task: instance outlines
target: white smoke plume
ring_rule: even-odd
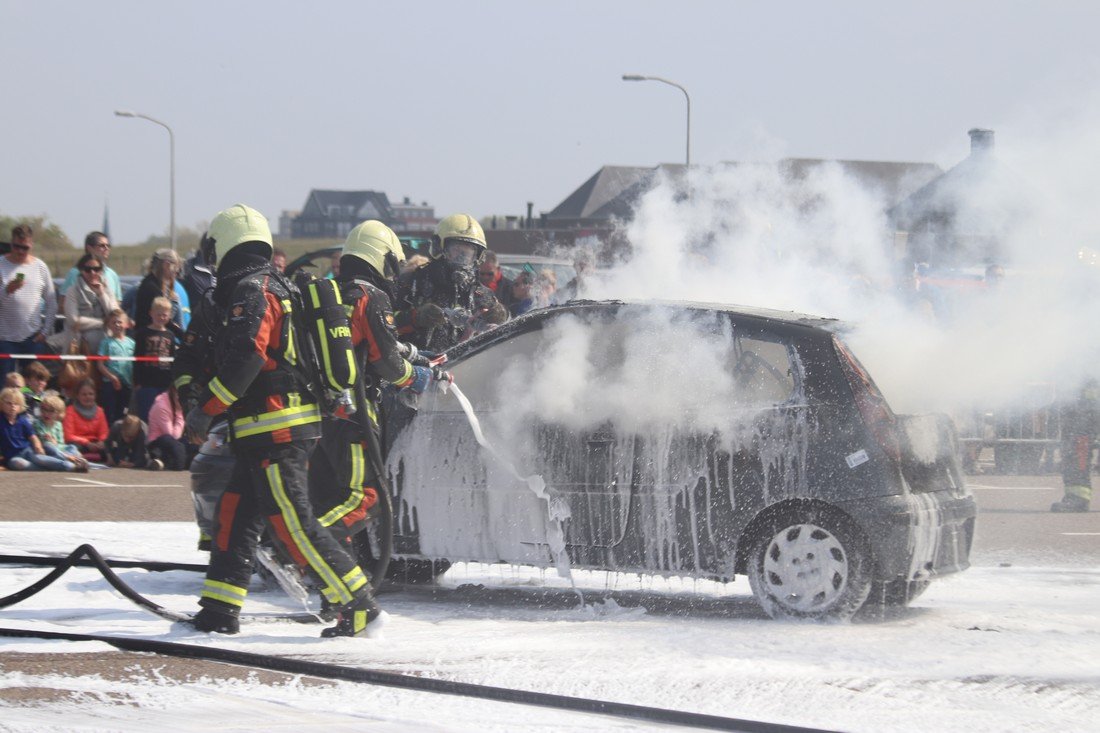
[[[693,172],[688,192],[682,182],[663,180],[642,197],[626,233],[633,247],[631,256],[588,284],[588,297],[707,301],[774,308],[839,318],[852,328],[847,338],[898,411],[952,410],[976,405],[991,409],[1011,404],[1034,390],[1072,389],[1083,375],[1100,373],[1093,334],[1100,319],[1100,264],[1089,264],[1094,253],[1100,261],[1100,210],[1094,200],[1100,189],[1100,128],[1086,122],[1097,117],[1081,111],[1058,125],[1036,125],[1043,135],[1030,137],[1026,127],[1008,128],[999,136],[988,175],[967,177],[943,194],[959,208],[959,233],[989,235],[965,241],[1000,242],[1000,260],[1009,274],[997,288],[981,285],[938,302],[936,317],[904,295],[904,265],[896,253],[881,191],[868,190],[837,165],[822,165],[800,181],[789,178],[778,164],[746,164]],[[989,252],[962,252],[958,263],[981,275]]]

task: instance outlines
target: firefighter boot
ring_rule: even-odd
[[[1050,511],[1056,513],[1073,513],[1088,512],[1090,503],[1088,499],[1074,494],[1067,493],[1062,499],[1056,502],[1051,505]]]
[[[384,615],[379,606],[371,594],[367,593],[340,608],[336,625],[321,632],[322,638],[331,638],[341,636],[355,636],[368,637],[380,628]]]
[[[239,634],[239,621],[237,609],[230,607],[217,607],[210,605],[204,605],[196,615],[189,621],[196,630],[209,633],[213,632],[225,634]]]

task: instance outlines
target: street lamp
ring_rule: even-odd
[[[128,110],[117,110],[113,113],[118,117],[140,118],[151,122],[162,127],[168,131],[170,146],[170,228],[171,250],[176,251],[175,202],[175,167],[174,134],[170,126],[161,121],[146,115]]]
[[[632,74],[623,74],[621,80],[628,81],[643,81],[650,80],[660,82],[677,88],[684,94],[687,106],[686,143],[686,166],[690,168],[690,154],[691,144],[690,140],[691,124],[691,106],[690,97],[686,89],[682,86],[670,80],[661,77]]]

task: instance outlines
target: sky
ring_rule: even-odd
[[[1062,557],[1051,565],[1018,551],[1009,563],[978,553],[970,570],[937,580],[897,618],[849,624],[806,624],[769,621],[752,601],[743,578],[727,586],[709,582],[574,571],[585,607],[533,602],[573,597],[567,582],[554,573],[505,565],[458,564],[444,576],[434,595],[404,591],[381,596],[389,617],[379,639],[317,639],[319,626],[280,622],[270,617],[298,610],[282,591],[253,587],[245,611],[269,618],[246,620],[239,636],[205,635],[149,614],[115,593],[94,569],[75,567],[38,595],[0,611],[1,627],[147,638],[504,687],[833,730],[991,733],[1012,730],[1073,732],[1094,730],[1100,699],[1095,670],[1100,644],[1095,615],[1100,569]],[[55,656],[58,674],[32,672],[12,664],[0,676],[0,728],[6,731],[186,731],[240,726],[251,730],[492,732],[509,733],[689,730],[636,721],[351,683],[317,687],[296,679],[273,686],[254,680],[197,679],[187,684],[135,669],[122,678],[67,675]],[[0,522],[0,553],[56,555],[88,541],[108,558],[202,562],[191,523],[116,523]],[[196,573],[123,570],[118,575],[140,593],[173,611],[193,610],[201,579]],[[39,654],[112,653],[105,644],[2,638],[0,651]],[[7,567],[0,575],[0,598],[44,577],[45,568]],[[70,692],[53,698],[37,695],[24,705],[7,702],[7,690],[39,687]],[[491,589],[502,602],[478,596],[477,583]],[[623,603],[599,595],[611,589]],[[643,603],[629,606],[624,593]]]
[[[604,164],[652,166],[684,160],[686,107],[680,91],[657,82],[623,83],[622,73],[662,76],[683,85],[691,95],[693,163],[799,157],[935,162],[947,168],[966,156],[970,127],[996,128],[999,146],[1011,146],[1012,125],[1037,113],[1054,112],[1094,84],[1099,65],[1095,43],[1100,7],[1090,2],[1025,3],[932,1],[905,5],[864,2],[501,2],[234,2],[0,2],[0,26],[5,29],[0,79],[8,108],[0,120],[0,214],[47,215],[75,241],[101,224],[107,202],[115,243],[133,243],[169,229],[168,133],[147,121],[114,117],[114,109],[130,109],[170,124],[176,143],[176,224],[195,228],[235,201],[249,203],[275,221],[283,209],[301,209],[311,188],[371,189],[432,204],[440,216],[461,210],[478,216],[549,211]]]

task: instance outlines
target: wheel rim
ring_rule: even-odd
[[[790,609],[801,612],[809,612],[826,608],[842,595],[848,582],[849,570],[847,555],[840,540],[828,530],[813,524],[799,524],[788,527],[775,534],[769,543],[763,559],[763,580],[770,595]]]

